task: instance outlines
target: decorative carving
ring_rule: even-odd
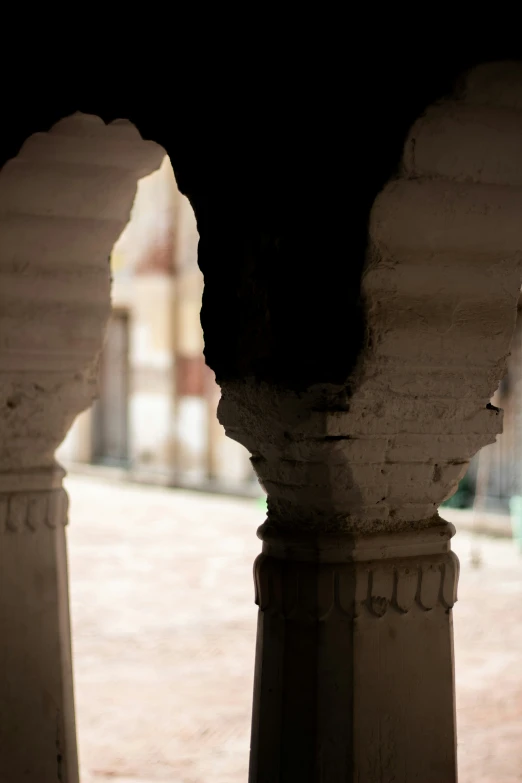
[[[390,608],[403,615],[408,614],[415,606],[424,611],[429,611],[440,605],[449,611],[457,600],[456,593],[459,569],[458,558],[451,552],[440,558],[424,557],[391,563],[377,562],[361,564],[351,563],[307,563],[284,560],[262,554],[255,560],[254,571],[256,602],[261,611],[282,615],[285,619],[306,619],[323,622],[336,609],[349,616],[358,616],[364,608],[375,617],[383,617]]]
[[[424,611],[429,611],[439,605],[448,610],[453,607],[457,599],[457,588],[459,569],[458,559],[452,551],[439,558],[430,557],[412,558],[390,565],[382,563],[370,563],[362,575],[359,567],[359,576],[367,582],[367,593],[366,600],[362,602],[372,614],[379,617],[384,615],[389,607],[402,614],[406,614],[416,605]]]
[[[261,611],[277,614],[287,619],[323,621],[335,610],[354,618],[366,611],[376,617],[383,617],[389,609],[403,616],[416,607],[426,612],[440,605],[447,611],[452,608],[457,599],[456,595],[459,570],[458,559],[449,548],[449,541],[455,530],[449,525],[440,525],[422,532],[368,537],[345,536],[334,539],[297,540],[273,536],[273,529],[263,526],[258,534],[265,540],[264,550],[255,561],[254,570],[256,601]]]
[[[64,488],[46,491],[31,493],[17,493],[7,496],[0,496],[0,533],[20,533],[24,531],[36,532],[43,524],[53,530],[61,524],[66,525],[68,521],[68,497]]]
[[[53,530],[60,525],[66,525],[68,521],[68,496],[61,484],[64,473],[63,469],[56,467],[50,470],[40,470],[1,475],[0,482],[0,533],[20,533],[25,531],[34,532],[44,525]]]

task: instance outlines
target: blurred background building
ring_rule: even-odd
[[[203,278],[197,263],[198,232],[192,206],[178,190],[170,161],[166,156],[160,169],[139,182],[130,221],[114,247],[111,256],[113,312],[101,361],[99,381],[99,398],[93,407],[78,418],[58,452],[59,459],[69,467],[92,464],[119,468],[135,480],[248,494],[260,492],[246,449],[226,437],[215,415],[220,394],[213,373],[205,364],[200,314]]]

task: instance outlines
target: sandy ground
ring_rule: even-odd
[[[253,501],[113,483],[98,479],[75,476],[66,479],[71,498],[70,559],[77,712],[82,783],[246,783],[256,614],[253,602],[252,563],[261,545],[254,534],[264,515]],[[454,615],[456,646],[460,783],[514,783],[522,780],[522,561],[510,541],[480,538],[482,565],[477,569],[470,566],[471,535],[459,533],[454,546],[462,565],[459,599]]]

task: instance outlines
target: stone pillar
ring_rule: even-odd
[[[17,157],[7,163],[0,173],[0,409],[0,779],[4,783],[78,783],[78,763],[76,747],[65,526],[67,519],[67,496],[62,486],[63,470],[55,463],[54,454],[78,413],[89,406],[97,393],[97,364],[110,311],[110,272],[107,260],[112,246],[128,220],[139,176],[159,165],[164,154],[159,146],[146,144],[132,125],[120,122],[107,126],[97,117],[75,115],[58,123],[49,133],[30,136]]]
[[[78,763],[76,747],[68,591],[68,578],[65,527],[67,519],[67,496],[62,487],[63,469],[55,466],[41,469],[21,470],[0,474],[0,612],[2,675],[0,682],[0,779],[13,782],[30,781],[78,781]]]
[[[280,278],[269,274],[293,263],[291,242],[278,236],[264,242],[279,259],[257,252],[242,293],[244,327],[236,331],[251,340],[237,365],[214,362],[222,389],[219,415],[228,435],[249,449],[256,472],[268,495],[268,519],[260,531],[264,549],[254,568],[259,614],[250,783],[453,783],[457,780],[453,664],[452,613],[459,565],[449,549],[453,529],[438,516],[438,505],[453,493],[472,456],[501,430],[503,412],[489,402],[505,371],[519,294],[522,233],[521,68],[510,64],[477,68],[461,81],[459,94],[428,109],[410,130],[398,176],[386,185],[373,203],[360,289],[365,335],[350,327],[352,288],[346,287],[345,324],[332,317],[315,291],[295,271],[295,295],[287,297],[288,314],[283,311]],[[298,239],[290,233],[300,250],[302,276],[318,261]],[[255,306],[273,307],[256,332]],[[343,381],[340,370],[355,347],[359,355]],[[332,275],[332,302],[338,302],[339,271]],[[330,259],[326,256],[318,276],[327,275]],[[348,228],[345,248],[336,252],[351,253]],[[302,236],[314,236],[303,220]],[[337,365],[331,347],[339,345]]]
[[[429,492],[434,468],[384,462],[392,438],[350,437],[358,422],[331,388],[294,393],[247,382],[240,384],[224,383],[219,414],[228,434],[251,449],[253,464],[268,494],[268,520],[258,531],[264,548],[255,565],[256,601],[259,607],[250,774],[250,783],[317,783],[343,783],[347,781],[449,783],[456,780],[456,751],[452,624],[451,610],[456,598],[458,561],[449,548],[454,529],[432,512],[412,520],[413,497]],[[390,505],[403,497],[404,520],[397,513],[390,520]]]
[[[445,783],[456,780],[456,759],[452,621],[451,610],[454,602],[459,562],[450,551],[451,526],[443,523],[423,531],[391,535],[285,535],[265,524],[258,533],[265,543],[255,565],[256,599],[259,611],[250,779],[256,783],[272,781],[387,781]]]

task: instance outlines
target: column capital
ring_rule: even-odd
[[[369,389],[362,375],[358,389],[323,384],[299,391],[254,382],[249,379],[224,382],[218,416],[228,435],[251,451],[253,466],[268,496],[268,517],[271,525],[287,530],[307,530],[319,533],[337,532],[365,535],[388,531],[396,533],[413,529],[420,530],[440,524],[436,509],[452,492],[467,468],[470,454],[484,442],[484,431],[492,434],[498,430],[501,413],[485,406],[482,410],[464,400],[458,404],[452,399],[440,401],[438,407],[426,398],[408,399],[383,390]],[[443,414],[452,408],[453,428],[447,433]],[[462,439],[468,451],[462,452]]]
[[[58,465],[49,468],[0,473],[0,534],[33,533],[46,527],[52,530],[68,523],[68,496],[61,483],[66,471]]]
[[[257,533],[263,541],[263,550],[255,562],[254,573],[257,604],[262,612],[273,613],[285,618],[319,621],[329,619],[334,609],[350,617],[356,617],[366,610],[371,616],[382,617],[388,610],[404,614],[413,610],[427,612],[439,606],[445,610],[451,609],[456,602],[459,565],[457,557],[450,549],[450,541],[455,532],[453,525],[446,523],[421,531],[365,536],[343,535],[309,536],[287,535],[265,523]]]

